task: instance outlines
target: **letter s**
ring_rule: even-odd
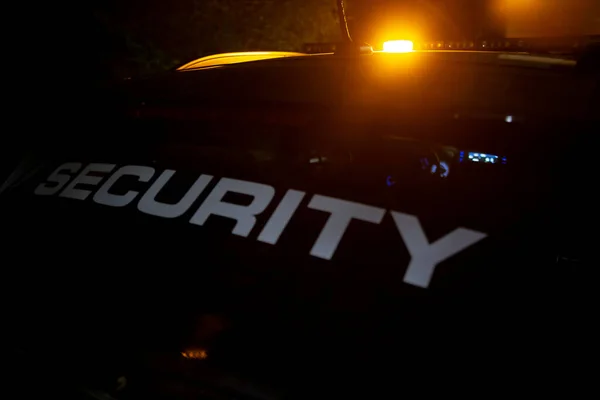
[[[77,172],[81,169],[82,165],[81,163],[65,163],[58,167],[46,180],[46,182],[39,185],[37,187],[34,191],[34,194],[39,195],[52,195],[60,191],[70,180],[73,176],[66,174],[61,174],[62,171],[68,171],[73,174]],[[49,182],[54,183],[54,185],[48,185]]]

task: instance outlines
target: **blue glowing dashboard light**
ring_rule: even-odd
[[[440,169],[439,173],[438,173],[440,177],[445,178],[448,176],[449,172],[449,168],[448,163],[444,161],[440,161],[439,164]],[[431,166],[431,173],[434,174],[439,171],[438,170],[438,165],[435,164]]]
[[[484,153],[468,152],[468,159],[473,162],[484,163],[489,163],[494,164],[499,163],[506,164],[506,157],[500,157],[496,155]]]

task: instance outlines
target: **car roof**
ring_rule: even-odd
[[[573,58],[563,54],[532,54],[525,51],[508,51],[479,50],[465,49],[454,49],[450,48],[438,49],[424,48],[410,52],[398,53],[392,53],[381,51],[376,51],[360,55],[360,60],[377,59],[396,59],[410,57],[431,57],[442,60],[461,60],[504,64],[507,60],[520,61],[524,65],[528,64],[532,65],[537,64],[559,65],[573,67],[577,64]],[[177,71],[189,71],[209,67],[219,67],[234,64],[239,67],[271,65],[278,66],[283,66],[280,61],[291,58],[295,60],[311,58],[314,62],[321,62],[325,59],[330,60],[334,59],[339,62],[347,62],[349,57],[345,55],[339,55],[332,52],[312,54],[296,52],[261,51],[255,52],[237,52],[216,54],[200,58],[187,63],[177,69]],[[257,60],[263,63],[256,64]]]
[[[150,113],[161,107],[177,108],[180,113],[183,106],[251,105],[268,104],[335,108],[341,105],[391,111],[396,114],[407,113],[412,114],[439,109],[460,113],[476,111],[480,115],[492,113],[500,115],[502,120],[508,115],[516,116],[520,113],[543,118],[565,116],[572,116],[587,108],[596,77],[583,77],[570,73],[577,64],[573,59],[551,55],[543,56],[517,52],[421,51],[393,54],[378,52],[358,57],[331,53],[295,56],[281,55],[252,55],[252,62],[240,61],[233,64],[227,63],[175,71],[134,83],[134,102],[145,104],[141,112]],[[219,62],[218,56],[208,62]]]

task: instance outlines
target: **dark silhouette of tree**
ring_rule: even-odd
[[[334,1],[324,0],[251,0],[244,1],[234,0],[196,0],[191,27],[195,36],[207,39],[197,42],[195,52],[201,55],[221,51],[252,50],[300,50],[305,42],[334,41],[339,39],[339,30]]]
[[[224,52],[258,50],[276,50],[299,51],[304,43],[340,41],[341,34],[335,0],[94,0],[92,4],[96,36],[93,42],[93,50],[97,62],[106,76],[119,77],[154,73],[168,69],[202,56]],[[357,20],[368,21],[371,27],[380,28],[385,24],[393,25],[412,24],[429,39],[468,39],[490,36],[490,26],[486,9],[490,0],[344,0],[347,7],[351,32],[359,40],[366,35],[357,28]],[[374,12],[375,8],[380,10],[379,17]]]
[[[98,3],[94,12],[95,19],[102,26],[111,51],[105,56],[114,76],[152,73],[164,70],[205,55],[231,51],[274,50],[299,51],[305,42],[338,41],[340,34],[334,0],[175,0],[171,1],[151,0],[111,0]]]

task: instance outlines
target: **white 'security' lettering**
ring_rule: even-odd
[[[129,175],[137,177],[140,182],[148,182],[153,176],[155,172],[154,168],[142,166],[124,166],[111,175],[105,183],[98,189],[93,198],[96,203],[116,207],[122,207],[127,205],[132,202],[139,193],[135,191],[129,191],[123,195],[118,195],[110,193],[109,190],[121,177]]]
[[[391,215],[411,258],[403,279],[405,283],[424,288],[429,286],[437,265],[487,237],[484,233],[460,227],[430,244],[417,216],[390,210]],[[237,221],[231,233],[247,238],[256,224],[258,216],[266,210],[275,196],[275,188],[269,185],[224,177],[220,179],[193,215],[189,222],[196,225],[203,225],[212,214]],[[353,218],[361,223],[380,224],[386,213],[385,209],[341,199],[315,194],[305,207],[330,214],[310,251],[310,255],[327,260],[331,260]],[[70,162],[60,166],[42,183],[36,187],[33,194],[46,196],[58,194],[63,197],[85,201],[92,192],[77,185],[98,186],[105,177],[99,175],[113,172],[116,164],[89,163],[78,175],[74,176],[82,167],[81,163]],[[214,177],[202,174],[176,205],[158,202],[155,198],[177,171],[165,169],[142,195],[136,207],[143,213],[164,218],[177,218],[186,213],[208,186]],[[124,194],[114,194],[109,191],[122,176],[133,176],[143,183],[148,183],[155,175],[155,168],[144,166],[123,166],[107,178],[103,185],[96,190],[92,200],[99,204],[122,208],[133,202],[140,193],[136,191],[129,191]],[[283,197],[259,234],[256,240],[275,245],[305,197],[305,192],[289,189]],[[222,201],[228,191],[253,197],[249,205],[240,205]]]
[[[60,196],[80,200],[85,200],[92,192],[88,190],[77,188],[77,185],[82,184],[91,186],[95,186],[99,184],[104,177],[99,176],[87,175],[91,172],[96,173],[106,173],[110,172],[115,168],[116,164],[100,164],[92,163],[85,167],[82,172],[73,179],[59,195]]]
[[[34,194],[39,195],[54,195],[59,191],[72,179],[72,175],[64,174],[60,172],[67,171],[71,173],[75,173],[81,169],[82,165],[81,163],[65,163],[57,168],[47,179],[47,182],[42,183],[35,188]],[[47,183],[53,183],[50,185]]]
[[[331,214],[310,252],[311,255],[325,259],[331,259],[336,249],[352,219],[356,219],[377,224],[380,224],[387,210],[362,204],[320,195],[314,195],[307,207],[314,209],[327,212]]]
[[[424,287],[428,287],[437,264],[463,250],[481,240],[487,236],[486,234],[465,228],[458,228],[433,243],[429,243],[418,218],[412,215],[391,211],[392,216],[406,246],[411,256],[411,260],[403,279],[404,282],[417,286]]]
[[[259,235],[257,239],[260,241],[271,244],[276,244],[280,236],[296,211],[305,195],[305,192],[298,191],[289,189]]]
[[[165,170],[159,177],[150,187],[139,201],[138,206],[138,210],[147,214],[153,215],[165,218],[176,218],[184,214],[205,189],[211,181],[213,177],[209,175],[201,175],[177,204],[169,204],[156,201],[155,199],[158,194],[171,178],[175,174],[175,170]]]
[[[211,192],[191,219],[190,223],[199,225],[203,225],[211,214],[225,217],[233,219],[237,221],[232,233],[240,236],[247,237],[250,233],[256,222],[256,216],[264,211],[271,201],[275,194],[275,189],[268,185],[227,178],[222,178]],[[244,206],[223,202],[222,199],[227,192],[234,192],[253,196],[253,200],[250,205]]]

